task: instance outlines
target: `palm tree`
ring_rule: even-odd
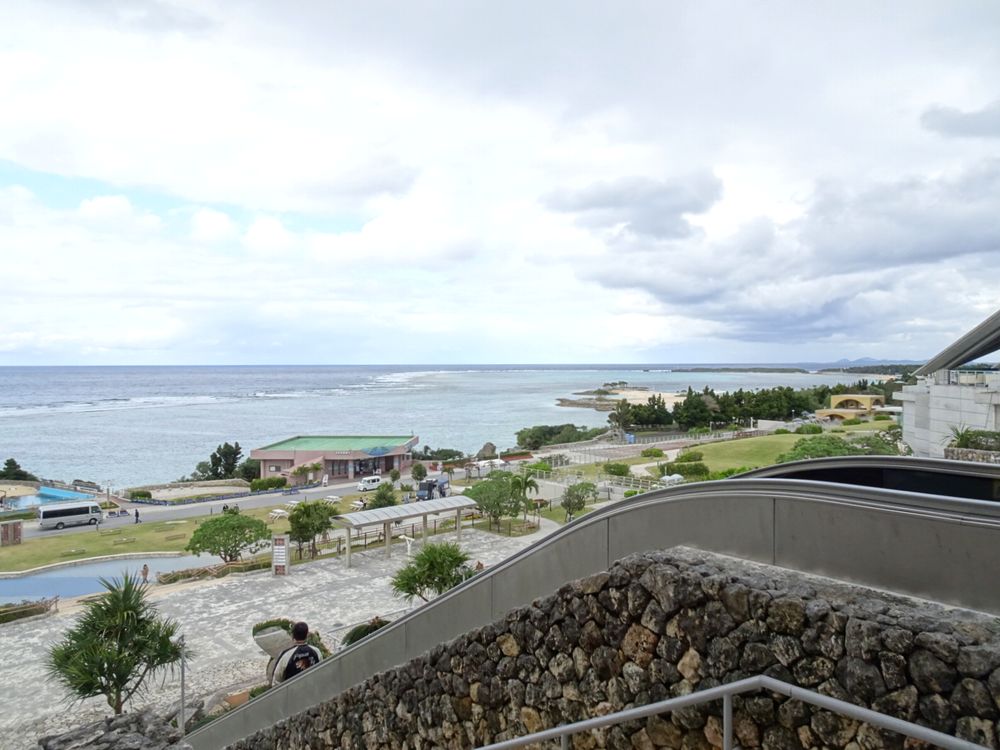
[[[515,475],[511,478],[511,489],[513,497],[517,500],[519,506],[523,511],[523,517],[526,522],[528,507],[528,500],[527,496],[529,492],[539,493],[539,486],[534,478],[527,474]]]
[[[179,624],[168,618],[161,618],[154,605],[147,600],[147,585],[140,582],[139,578],[126,573],[122,579],[99,580],[107,592],[97,599],[86,604],[86,611],[75,627],[67,632],[64,640],[52,647],[47,658],[46,667],[51,677],[61,683],[80,700],[102,694],[116,715],[122,713],[125,704],[146,690],[146,681],[181,660],[183,647],[174,640]]]

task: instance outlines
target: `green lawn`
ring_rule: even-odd
[[[791,434],[787,435],[769,435],[700,445],[691,449],[702,453],[704,462],[712,472],[741,467],[760,467],[773,464],[779,455],[789,450],[800,438],[808,436]]]
[[[791,449],[799,439],[811,435],[782,434],[726,441],[695,446],[690,449],[703,452],[704,462],[712,472],[741,467],[751,468],[768,466],[775,463],[779,455]],[[851,432],[881,430],[893,424],[892,422],[869,422],[842,428],[847,433]]]
[[[129,524],[113,527],[103,525],[100,532],[96,527],[78,533],[36,537],[26,540],[19,545],[0,548],[0,571],[24,570],[52,563],[116,554],[183,550],[197,525],[211,516],[207,514],[182,520]],[[289,531],[286,518],[268,525],[276,534]],[[244,511],[246,515],[266,520],[271,508]],[[277,500],[274,507],[281,507]]]

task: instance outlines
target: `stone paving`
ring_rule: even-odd
[[[332,559],[294,568],[291,576],[279,578],[263,572],[205,582],[153,588],[155,601],[163,614],[177,619],[195,658],[188,662],[187,679],[188,695],[207,697],[229,687],[263,683],[267,659],[251,639],[251,625],[277,616],[305,620],[330,643],[343,627],[407,607],[403,600],[393,597],[389,583],[392,575],[406,560],[404,545],[393,545],[393,559],[385,560],[383,547],[354,555],[350,570],[342,560]],[[64,688],[46,679],[44,663],[47,650],[75,622],[80,607],[62,606],[60,612],[44,619],[0,625],[0,685],[4,685],[4,708],[0,717],[0,746],[6,750],[36,747],[37,737],[63,731],[110,714],[102,697],[69,704]],[[492,566],[558,527],[555,523],[542,519],[542,528],[532,535],[510,538],[464,528],[461,544],[472,560]],[[168,706],[179,699],[179,673],[156,682],[153,693],[136,705]],[[435,537],[436,541],[454,541],[454,534]]]

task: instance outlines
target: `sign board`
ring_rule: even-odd
[[[281,534],[272,536],[272,573],[275,575],[288,575],[290,571],[289,534]]]
[[[22,521],[18,520],[16,521],[0,523],[0,546],[4,546],[20,544],[22,535]]]

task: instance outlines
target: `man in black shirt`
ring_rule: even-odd
[[[322,659],[322,655],[317,648],[306,643],[309,631],[306,622],[297,622],[292,629],[293,644],[279,655],[273,674],[274,683],[279,683],[294,676],[316,664]]]

